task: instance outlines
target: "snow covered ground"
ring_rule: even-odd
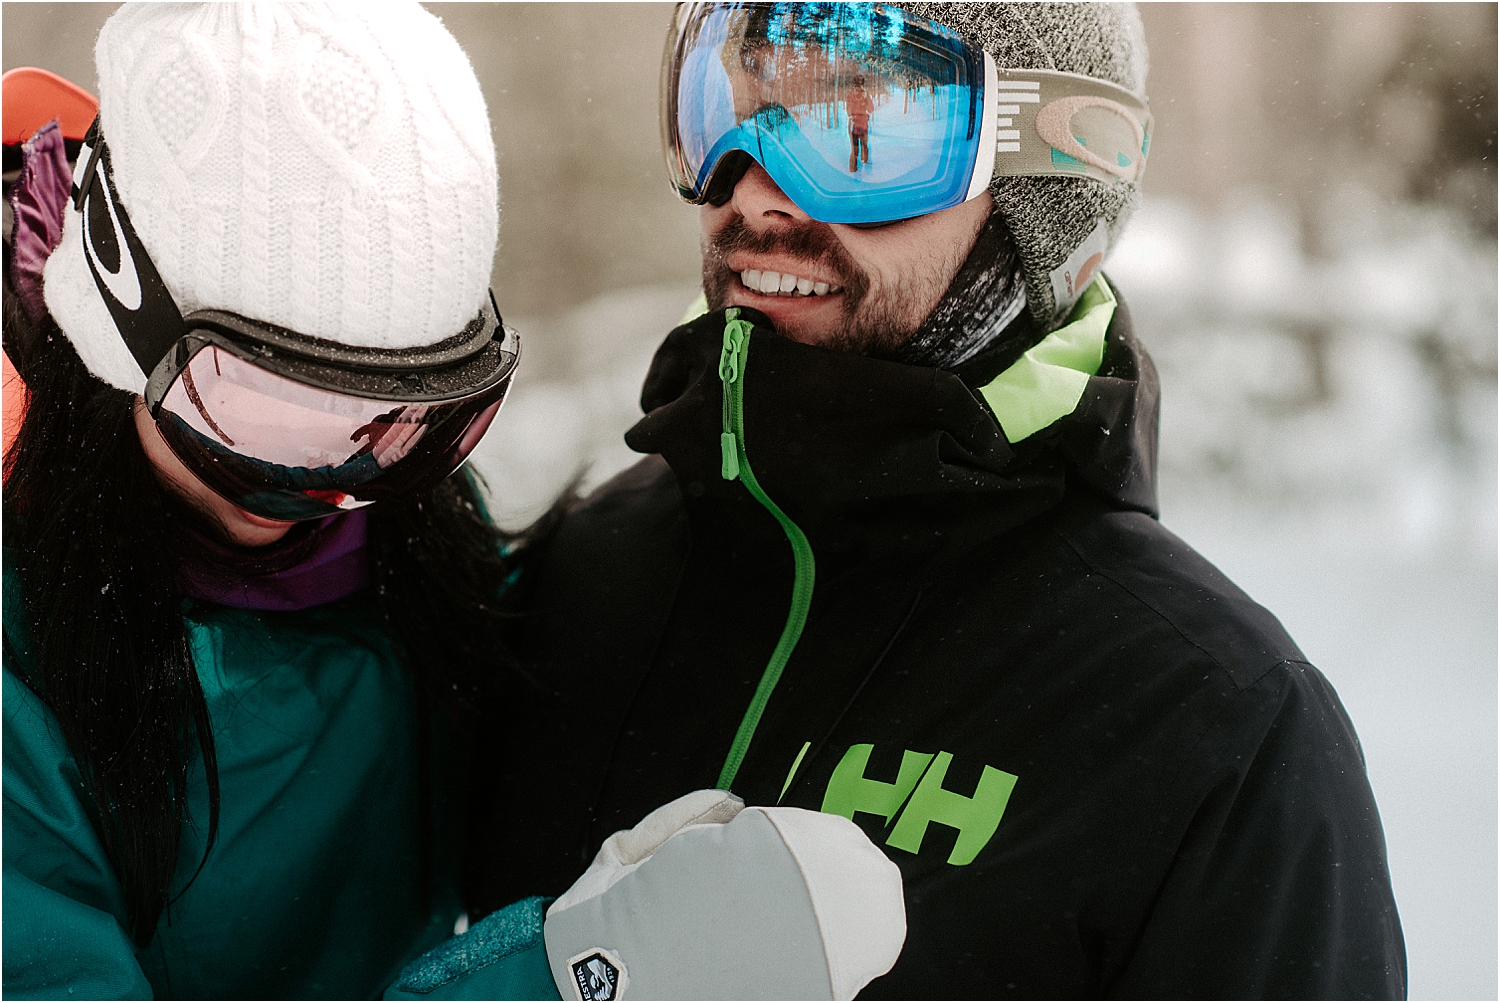
[[[1162,520],[1273,612],[1335,685],[1359,731],[1386,829],[1392,874],[1407,939],[1412,999],[1496,998],[1497,758],[1495,248],[1441,212],[1412,205],[1378,204],[1356,190],[1333,196],[1323,219],[1298,221],[1252,193],[1212,216],[1163,200],[1148,205],[1108,264],[1162,377]],[[593,485],[636,459],[619,437],[639,417],[638,390],[656,344],[697,293],[691,286],[620,290],[551,317],[509,318],[546,380],[522,378],[473,462],[489,481],[501,519],[517,525],[535,516],[576,472]]]

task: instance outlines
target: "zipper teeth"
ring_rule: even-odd
[[[749,345],[749,333],[747,329],[736,351],[732,376],[723,376],[727,433],[733,435],[737,464],[737,474],[751,494],[779,523],[793,551],[794,581],[789,614],[781,635],[737,731],[722,768],[716,788],[729,790],[747,752],[760,719],[805,626],[814,586],[815,564],[812,548],[804,533],[770,498],[758,484],[749,462],[745,444],[743,413],[743,381]],[[732,311],[725,316],[728,323],[733,323],[739,311]]]

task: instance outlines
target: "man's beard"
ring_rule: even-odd
[[[869,276],[852,260],[826,224],[813,221],[785,225],[759,233],[752,232],[737,215],[713,236],[705,238],[703,250],[703,287],[710,310],[725,308],[731,288],[740,283],[740,274],[728,268],[727,258],[736,251],[754,254],[782,253],[820,267],[818,271],[838,277],[836,283],[843,286],[843,322],[837,330],[808,339],[825,348],[881,358],[894,358],[920,327],[921,317],[914,323],[901,316],[900,305],[907,299],[902,285],[884,291],[883,295],[871,298]],[[782,334],[791,335],[802,332],[784,330]]]

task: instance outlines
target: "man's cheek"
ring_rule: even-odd
[[[712,311],[722,309],[728,305],[728,299],[733,287],[731,283],[738,282],[738,276],[731,272],[725,267],[711,258],[705,258],[703,268],[702,283],[708,308]]]

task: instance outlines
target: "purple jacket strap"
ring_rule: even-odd
[[[39,320],[46,312],[43,294],[43,270],[48,258],[61,241],[71,182],[63,135],[56,120],[36,131],[22,147],[23,167],[10,196],[15,223],[12,237],[11,282],[31,320]]]

